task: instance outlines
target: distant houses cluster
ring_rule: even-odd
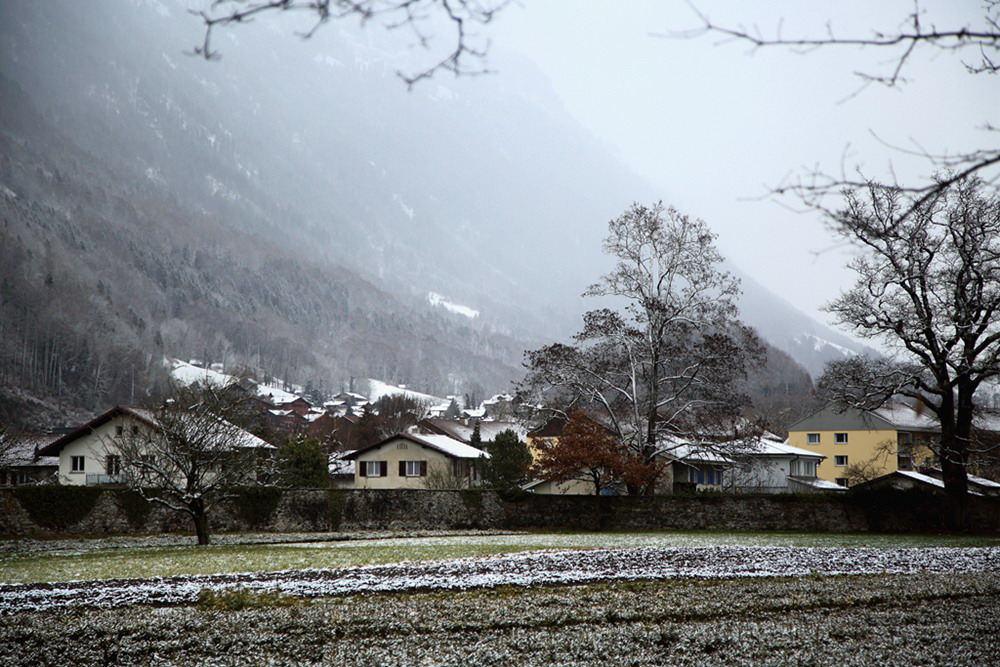
[[[937,489],[943,487],[932,444],[940,431],[933,419],[910,406],[897,402],[869,412],[825,408],[792,425],[786,439],[760,431],[736,439],[671,437],[659,441],[655,455],[665,470],[656,493],[696,492],[745,493],[839,493],[855,485]],[[503,431],[512,430],[537,458],[540,444],[558,442],[567,419],[556,416],[537,423],[515,420],[511,396],[497,395],[473,409],[457,409],[454,400],[427,408],[428,416],[392,435],[362,440],[362,415],[373,408],[370,400],[358,392],[342,392],[316,407],[300,396],[281,391],[272,393],[257,391],[251,397],[268,429],[283,436],[314,437],[323,442],[329,458],[330,483],[338,487],[364,489],[421,488],[470,488],[482,485],[479,462],[489,457],[486,445]],[[114,454],[115,441],[141,429],[156,429],[155,419],[142,408],[115,406],[80,427],[46,434],[7,434],[0,474],[0,486],[50,483],[77,485],[105,485],[121,483],[120,462]],[[522,488],[534,494],[594,494],[594,488],[582,474],[580,478],[556,483],[540,479],[529,480]],[[1000,495],[1000,484],[972,474],[969,492],[984,495]],[[275,451],[272,443],[246,433],[239,446]]]

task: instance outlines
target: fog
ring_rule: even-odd
[[[852,281],[843,265],[852,250],[838,243],[815,212],[795,212],[796,199],[769,196],[773,186],[795,181],[811,168],[883,178],[928,177],[933,167],[890,146],[934,152],[971,150],[991,137],[980,130],[998,101],[986,78],[967,75],[956,54],[915,53],[900,89],[861,85],[855,71],[878,72],[892,65],[891,56],[871,49],[831,49],[799,54],[777,49],[757,51],[706,35],[685,39],[673,33],[699,26],[698,15],[685,3],[513,3],[486,26],[473,26],[478,45],[490,42],[485,75],[453,77],[444,71],[409,88],[396,71],[419,72],[448,52],[450,26],[421,22],[430,50],[415,43],[412,31],[385,28],[383,20],[335,19],[303,39],[314,24],[308,13],[263,15],[251,23],[216,30],[212,41],[222,58],[210,61],[190,53],[204,39],[204,25],[187,10],[211,5],[193,0],[115,0],[31,2],[0,0],[0,84],[4,86],[0,194],[5,213],[2,313],[11,322],[0,350],[0,372],[68,386],[63,369],[105,383],[110,362],[123,379],[159,354],[225,357],[330,383],[361,375],[414,384],[426,391],[456,391],[476,377],[488,389],[503,390],[517,377],[522,350],[570,335],[588,304],[579,295],[610,266],[600,247],[607,221],[635,202],[663,201],[707,222],[719,235],[718,246],[744,277],[743,316],[815,374],[851,342],[807,319]],[[913,7],[908,2],[811,4],[769,3],[767,10],[706,1],[697,6],[718,23],[782,29],[784,36],[822,34],[829,20],[839,35],[897,25]],[[934,2],[927,15],[940,23],[960,24],[978,5]],[[37,347],[51,373],[25,362]]]

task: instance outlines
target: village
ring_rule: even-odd
[[[534,495],[621,495],[629,493],[624,474],[613,458],[624,449],[600,423],[599,417],[519,406],[510,394],[495,395],[474,406],[459,407],[464,397],[449,397],[435,404],[417,393],[379,383],[382,395],[376,402],[358,391],[341,391],[316,407],[300,395],[275,387],[255,384],[249,399],[260,436],[233,425],[220,434],[222,448],[257,452],[259,460],[273,462],[283,442],[312,442],[327,460],[327,479],[312,477],[309,486],[349,489],[465,489],[506,487]],[[941,431],[934,419],[900,400],[869,412],[839,410],[830,405],[794,423],[784,439],[741,419],[699,437],[662,437],[652,458],[656,479],[642,494],[709,493],[748,494],[838,494],[850,489],[891,488],[944,492],[935,439]],[[134,448],[129,438],[160,429],[155,409],[116,405],[82,425],[43,434],[6,434],[6,456],[0,472],[0,486],[50,484],[119,487],[135,481],[127,469],[166,451],[160,446]],[[484,469],[501,433],[526,452],[509,479],[484,479]],[[566,447],[566,428],[574,418],[604,435],[605,450],[582,451]],[[219,380],[228,376],[174,359],[175,377]],[[1000,495],[1000,483],[976,474],[970,465],[969,492],[973,495]],[[250,478],[228,482],[304,486],[300,483],[259,475],[259,465]]]

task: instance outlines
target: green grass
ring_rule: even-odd
[[[829,547],[873,547],[1000,546],[1000,536],[993,537],[844,534],[682,532],[643,532],[639,533],[535,533],[508,535],[470,535],[443,537],[419,537],[297,543],[195,546],[87,548],[84,541],[74,541],[75,550],[68,550],[56,540],[49,550],[0,553],[0,583],[20,583],[265,571],[349,566],[435,560],[547,549],[617,548],[651,546],[664,547],[691,547],[725,545]]]

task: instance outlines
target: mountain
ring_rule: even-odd
[[[600,250],[607,222],[634,201],[655,200],[652,190],[570,117],[532,64],[498,51],[499,76],[432,80],[406,92],[373,26],[366,31],[334,20],[309,40],[296,39],[283,23],[266,21],[221,35],[223,61],[210,63],[183,53],[202,38],[200,21],[178,0],[54,0],[44,3],[0,3],[0,386],[7,417],[31,403],[23,392],[94,410],[113,402],[134,402],[166,380],[157,360],[169,356],[249,367],[305,385],[339,391],[353,377],[374,377],[436,395],[503,392],[520,374],[521,352],[574,332],[585,304],[580,292],[611,266]],[[816,339],[853,347],[744,277],[743,317],[815,373],[836,347],[812,345]]]

